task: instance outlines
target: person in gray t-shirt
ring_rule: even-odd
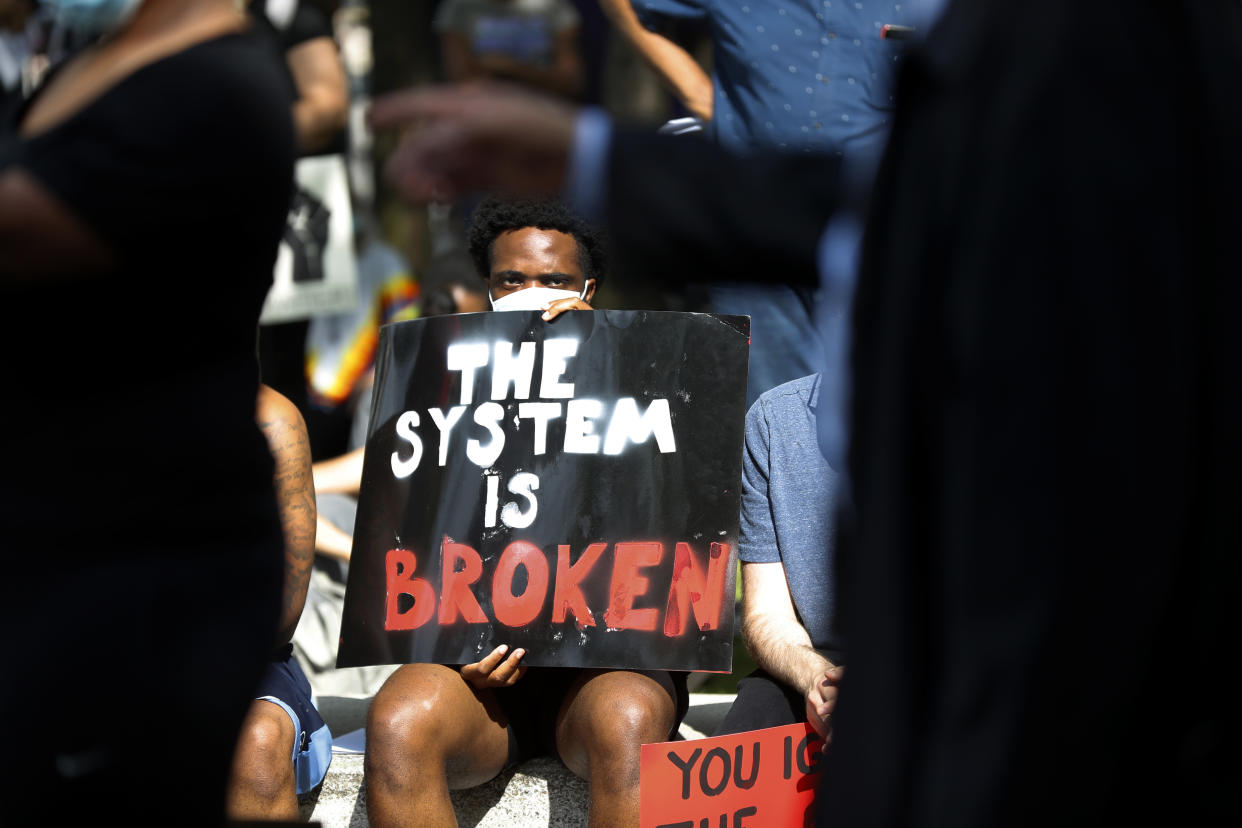
[[[577,99],[583,92],[585,80],[581,42],[581,17],[575,6],[567,0],[445,0],[437,11],[432,25],[439,36],[444,78],[453,82],[487,79],[513,82],[570,99]]]
[[[830,736],[830,718],[843,670],[840,643],[832,622],[835,596],[831,578],[833,542],[831,519],[838,477],[822,456],[817,444],[815,411],[818,401],[819,373],[779,385],[761,395],[747,412],[743,461],[739,556],[742,562],[742,631],[744,642],[760,668],[739,682],[737,699],[715,733],[719,735],[807,721],[827,740]]]

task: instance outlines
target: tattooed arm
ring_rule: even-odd
[[[311,470],[311,454],[306,426],[296,406],[285,397],[266,385],[261,384],[256,409],[256,420],[264,435],[275,460],[275,486],[285,542],[285,558],[281,616],[277,644],[282,645],[291,640],[304,606],[308,588],[315,547],[316,505]]]

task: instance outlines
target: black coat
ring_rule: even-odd
[[[1236,651],[1242,519],[1242,327],[1232,321],[1242,306],[1235,240],[1242,229],[1242,5],[1237,2],[1012,2],[953,1],[924,46],[909,52],[899,83],[894,131],[871,198],[854,321],[851,475],[854,510],[841,514],[838,589],[850,656],[818,806],[823,825],[981,826],[1121,824],[1145,815],[1194,825],[1239,812],[1238,716],[1225,679]],[[813,280],[815,243],[840,192],[833,159],[766,157],[746,164],[682,141],[619,133],[611,160],[610,232],[621,256],[662,278]]]

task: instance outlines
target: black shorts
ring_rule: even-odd
[[[806,721],[806,699],[799,691],[777,680],[760,667],[747,676],[739,680],[735,699],[721,722],[711,736],[727,735],[797,723]]]
[[[508,765],[540,756],[552,756],[559,759],[555,739],[557,716],[568,691],[584,668],[537,667],[529,669],[524,677],[510,687],[493,690],[495,696],[508,722],[509,745]],[[664,672],[671,678],[675,695],[675,720],[667,738],[674,739],[681,722],[688,711],[689,697],[687,686],[687,673],[683,671],[634,671],[643,673]]]

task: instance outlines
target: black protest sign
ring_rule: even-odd
[[[573,311],[547,323],[536,312],[514,311],[443,316],[391,324],[382,327],[337,664],[341,667],[393,663],[472,664],[500,644],[526,649],[525,665],[731,670],[740,476],[749,335],[749,318],[650,311]]]

